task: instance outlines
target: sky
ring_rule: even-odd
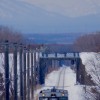
[[[100,0],[8,0],[0,0],[0,25],[3,25],[8,26],[14,29],[23,33],[44,33],[48,34],[53,33],[70,33],[91,32],[100,31]]]

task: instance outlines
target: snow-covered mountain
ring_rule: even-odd
[[[83,0],[85,1],[77,0],[62,0],[64,1],[58,0],[36,0],[0,0],[0,25],[4,25],[12,27],[16,29],[25,33],[56,33],[75,32],[84,32],[95,31],[99,31],[100,29],[100,1],[98,0]]]
[[[21,1],[26,1],[27,3],[35,5],[45,10],[52,12],[61,14],[67,16],[73,17],[82,16],[90,14],[95,14],[100,12],[100,0],[23,0]]]

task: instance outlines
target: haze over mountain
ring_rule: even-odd
[[[24,36],[28,43],[32,43],[45,44],[72,44],[79,35],[80,37],[80,34],[68,34],[64,33],[62,34],[24,34]]]
[[[100,31],[100,0],[1,0],[0,3],[0,25],[4,25],[9,26],[15,29],[24,33],[43,33],[47,34],[56,33],[74,33],[87,32]]]
[[[58,13],[65,16],[74,17],[82,16],[92,14],[98,14],[100,12],[99,8],[100,10],[100,0],[23,0],[21,1],[26,1],[27,3],[32,4],[41,8],[45,10],[54,13],[52,12],[57,13]]]

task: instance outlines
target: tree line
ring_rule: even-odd
[[[81,36],[79,38],[78,37],[74,43],[74,48],[78,51],[92,52],[99,52],[100,50],[100,32],[94,32],[96,33],[88,34]]]
[[[10,42],[15,43],[15,42],[18,43],[22,43],[24,39],[21,33],[19,32],[17,32],[5,26],[0,26],[0,42],[3,42],[7,40]]]

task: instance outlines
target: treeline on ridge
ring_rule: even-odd
[[[97,33],[87,34],[79,37],[79,39],[78,37],[74,43],[74,47],[76,51],[90,52],[100,52],[100,32],[95,32]]]
[[[22,43],[24,39],[21,33],[19,32],[17,32],[5,26],[0,26],[0,42],[3,42],[7,40],[10,42],[15,43]]]

